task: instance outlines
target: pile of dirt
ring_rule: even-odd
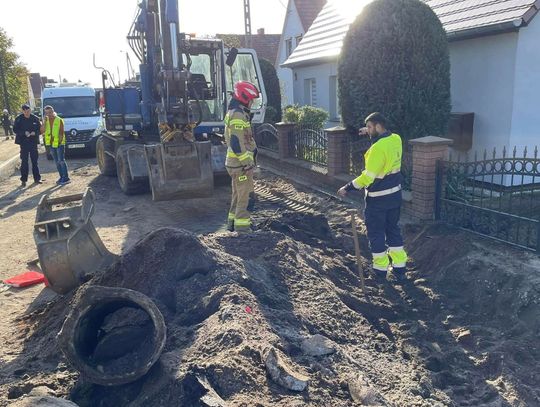
[[[66,363],[55,344],[55,335],[60,329],[70,305],[76,304],[77,296],[61,298],[40,311],[20,320],[25,339],[25,351],[17,361],[3,369],[12,383],[0,385],[0,393],[14,400],[38,386],[47,386],[81,406],[203,406],[202,394],[214,394],[217,405],[224,400],[228,406],[326,406],[373,405],[404,406],[525,406],[540,404],[538,347],[535,343],[539,330],[540,278],[521,268],[539,266],[533,257],[497,244],[485,244],[470,235],[440,226],[408,226],[405,232],[412,259],[408,282],[399,287],[368,272],[369,259],[361,258],[367,277],[367,295],[361,292],[346,213],[335,214],[285,212],[260,224],[257,233],[237,236],[225,232],[198,237],[181,229],[160,229],[146,236],[106,271],[87,284],[129,288],[145,294],[155,302],[167,322],[167,341],[160,360],[146,375],[134,383],[108,388],[84,382]],[[307,377],[308,385],[304,391],[292,391],[275,382],[267,371],[268,353],[275,354],[298,377]]]

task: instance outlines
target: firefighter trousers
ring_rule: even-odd
[[[253,209],[254,181],[252,171],[245,172],[241,169],[236,169],[226,168],[231,177],[232,183],[232,195],[231,204],[228,217],[228,229],[240,232],[250,231],[251,227],[250,213]]]

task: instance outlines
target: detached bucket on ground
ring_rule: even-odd
[[[89,279],[97,269],[105,267],[114,261],[115,256],[108,251],[101,240],[91,220],[95,207],[95,196],[91,189],[87,188],[84,193],[53,198],[48,195],[44,195],[39,202],[36,213],[36,220],[34,226],[34,238],[37,248],[41,269],[45,276],[51,289],[60,294],[64,294],[74,289]]]
[[[73,308],[64,323],[58,337],[60,347],[67,358],[86,380],[99,385],[110,386],[125,384],[136,380],[145,375],[160,356],[166,340],[166,329],[163,316],[152,300],[143,294],[129,289],[92,286],[86,289],[74,303]]]

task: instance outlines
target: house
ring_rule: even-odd
[[[517,146],[520,152],[527,145],[530,152],[539,142],[540,117],[537,100],[540,92],[540,17],[535,18],[540,5],[540,1],[528,0],[426,0],[440,19],[448,36],[451,65],[451,99],[453,112],[474,113],[474,121],[471,115],[462,115],[469,118],[457,126],[471,127],[468,132],[472,135],[472,139],[457,146],[464,150],[481,152],[488,149]],[[315,105],[328,110],[334,121],[339,121],[336,80],[338,59],[344,38],[350,25],[368,1],[348,0],[348,7],[340,7],[342,0],[329,0],[317,17],[300,44],[281,66],[291,69],[294,76],[293,89],[295,103]],[[353,15],[350,7],[353,3],[358,7]]]
[[[289,0],[288,2],[284,25],[279,43],[278,54],[276,65],[277,74],[281,84],[282,104],[285,105],[293,103],[294,99],[293,88],[293,74],[290,69],[284,68],[281,66],[291,55],[302,39],[325,4],[326,0]]]
[[[235,46],[239,48],[252,48],[257,52],[258,57],[269,61],[273,64],[276,64],[278,47],[281,36],[280,34],[266,34],[264,28],[257,29],[257,34],[251,36],[251,46],[249,47],[246,35],[234,34],[217,34],[216,37],[223,40],[226,46]]]
[[[28,78],[29,84],[29,104],[32,110],[41,109],[41,95],[44,84],[41,77],[39,73],[30,73]]]

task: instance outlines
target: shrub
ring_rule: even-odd
[[[294,123],[304,127],[308,127],[317,130],[319,130],[323,128],[329,117],[328,112],[323,109],[311,106],[290,105],[286,107],[285,106],[283,120],[287,123]]]
[[[450,64],[447,38],[441,23],[430,7],[420,0],[376,0],[367,5],[351,26],[345,39],[339,62],[338,73],[340,100],[343,123],[350,128],[357,128],[363,125],[364,118],[371,112],[378,111],[384,114],[390,122],[389,127],[407,139],[430,135],[440,135],[446,132],[450,111]]]

